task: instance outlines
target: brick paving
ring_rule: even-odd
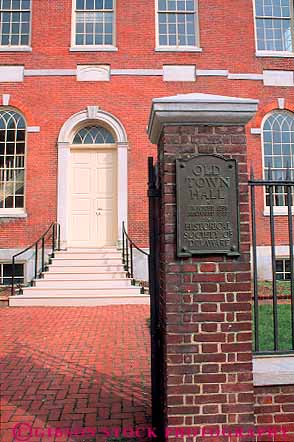
[[[49,308],[1,308],[1,341],[0,345],[1,359],[1,430],[2,442],[30,441],[35,442],[39,441],[68,442],[84,441],[89,442],[124,441],[122,428],[137,429],[150,426],[150,335],[147,322],[149,315],[149,306],[125,306]],[[126,440],[143,441],[143,436]],[[21,423],[18,433],[12,429]],[[111,433],[111,438],[104,428]],[[131,432],[124,436],[132,436]]]

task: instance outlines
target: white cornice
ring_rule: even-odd
[[[253,117],[257,110],[258,100],[246,99],[214,95],[193,93],[189,94],[179,95],[154,99],[152,105],[147,132],[152,143],[157,144],[164,125],[189,125],[194,124],[217,125],[244,125]]]

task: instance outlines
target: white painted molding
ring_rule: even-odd
[[[294,57],[294,53],[293,52],[281,51],[257,51],[256,54],[257,57],[265,57],[284,58],[292,58]]]
[[[115,135],[117,142],[128,142],[126,132],[121,122],[117,118],[110,114],[104,111],[100,110],[98,106],[88,106],[86,110],[77,113],[70,117],[64,124],[61,129],[58,140],[58,143],[67,142],[72,142],[72,140],[76,130],[88,121],[89,121],[88,108],[96,108],[96,115],[92,114],[91,119],[98,122],[103,123],[110,128]]]
[[[285,109],[285,98],[278,98],[278,105],[279,109],[283,109],[281,110]]]
[[[266,86],[294,86],[294,72],[292,71],[280,71],[264,70],[263,72],[264,84]]]
[[[233,80],[249,80],[262,81],[263,79],[263,75],[261,74],[253,74],[249,73],[247,74],[239,73],[235,73],[233,74],[229,73],[228,75],[228,79]]]
[[[8,106],[10,101],[10,94],[3,94],[2,97],[2,103],[4,106]]]
[[[196,66],[194,65],[164,65],[163,68],[163,81],[168,82],[179,82],[177,81],[186,82],[194,82],[196,79]]]
[[[78,47],[72,47],[68,50],[71,52],[114,52],[118,51],[118,48],[114,46],[82,46]]]
[[[183,46],[181,47],[157,47],[155,48],[155,52],[202,52],[203,50],[202,48],[198,47],[189,47]]]
[[[77,68],[77,81],[110,81],[110,66],[108,65],[78,65]]]
[[[0,82],[23,82],[24,78],[24,67],[22,66],[0,66]]]
[[[261,132],[261,128],[251,128],[250,131],[252,135],[261,135],[262,131]]]
[[[57,217],[61,227],[61,244],[63,248],[67,247],[69,228],[68,222],[69,210],[69,205],[70,160],[70,151],[71,145],[74,135],[78,129],[84,125],[90,124],[94,122],[101,123],[110,129],[114,134],[116,141],[117,148],[118,174],[117,184],[118,188],[118,224],[117,228],[118,234],[118,243],[122,240],[121,227],[124,220],[127,226],[128,214],[128,142],[126,132],[122,124],[117,118],[110,114],[101,110],[98,106],[88,106],[86,109],[70,117],[61,128],[58,140],[58,213]]]
[[[26,218],[27,216],[25,209],[0,209],[0,218]]]
[[[255,100],[204,94],[191,93],[191,94],[178,95],[169,97],[158,98],[153,100],[149,119],[148,130],[148,136],[152,143],[157,144],[164,125],[188,125],[195,124],[218,125],[245,125],[256,113],[259,101]]]
[[[274,216],[288,216],[288,206],[274,206],[273,208],[273,212]],[[264,208],[263,215],[266,216],[270,216],[270,209],[268,206]],[[292,212],[294,211],[294,207],[292,205]]]
[[[111,69],[111,75],[116,76],[162,76],[163,74],[163,70],[161,69]]]
[[[227,77],[229,74],[228,70],[210,70],[196,69],[196,76],[222,76]]]
[[[36,133],[40,132],[40,127],[38,126],[31,126],[27,127],[27,132],[30,133]]]
[[[99,108],[99,106],[87,106],[87,115],[89,119],[95,119],[96,116]]]
[[[76,76],[76,69],[25,69],[24,72],[24,76]]]
[[[0,46],[0,53],[3,52],[32,52],[32,47],[26,46]]]

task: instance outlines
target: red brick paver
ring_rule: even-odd
[[[150,426],[150,335],[147,323],[149,312],[149,306],[130,306],[127,305],[91,308],[0,308],[2,333],[0,345],[1,355],[1,428],[2,442],[30,441],[71,442],[81,441],[96,442],[121,440],[123,428],[137,429]],[[19,433],[13,436],[13,429],[17,424],[21,424]],[[106,437],[107,433],[103,428],[112,432],[112,438]],[[34,436],[25,437],[32,427]],[[67,431],[74,431],[79,434],[66,435]],[[138,437],[130,440],[142,441],[144,437]],[[86,434],[82,436],[81,427]],[[124,435],[132,436],[132,432]]]

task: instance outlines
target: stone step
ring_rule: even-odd
[[[126,278],[122,278],[115,280],[116,279],[108,280],[110,279],[99,280],[95,279],[93,274],[92,279],[88,280],[57,280],[39,279],[34,281],[34,286],[41,289],[47,288],[51,288],[56,290],[65,288],[68,289],[80,289],[82,292],[84,288],[88,289],[111,288],[120,288],[131,287],[131,280]]]
[[[90,307],[99,306],[114,305],[135,304],[140,305],[145,304],[145,305],[150,303],[150,299],[148,295],[136,294],[125,294],[115,295],[112,291],[112,294],[85,294],[82,296],[79,294],[74,294],[66,296],[62,295],[41,296],[37,295],[33,296],[28,294],[24,295],[9,297],[9,306],[14,307],[36,306],[75,307],[86,306]]]
[[[79,253],[107,253],[118,252],[118,250],[116,247],[112,246],[107,246],[109,247],[94,248],[72,247],[60,252]]]
[[[111,259],[122,259],[122,257],[121,253],[115,251],[111,251],[107,252],[104,249],[103,251],[96,252],[98,251],[92,252],[68,252],[70,251],[62,252],[56,252],[54,256],[58,259]]]
[[[97,288],[83,288],[79,287],[67,288],[61,288],[57,286],[48,288],[36,287],[29,287],[23,288],[23,295],[30,296],[54,296],[58,295],[67,296],[77,295],[83,297],[83,296],[94,295],[112,296],[121,295],[125,295],[129,294],[134,295],[140,294],[140,287],[136,286],[130,286],[109,287],[105,286]]]
[[[52,259],[52,264],[55,266],[69,266],[67,267],[76,266],[81,266],[81,267],[106,265],[110,266],[114,265],[118,265],[122,264],[122,260],[120,257],[116,258],[89,258],[85,259],[75,258],[59,258],[55,257],[57,258]]]
[[[44,280],[53,280],[57,281],[60,280],[64,281],[66,280],[77,281],[98,280],[114,280],[126,278],[126,273],[124,272],[113,271],[105,272],[83,272],[79,273],[63,272],[52,271],[50,272],[45,272],[43,275]]]
[[[65,273],[74,273],[78,274],[82,273],[87,274],[85,273],[90,273],[94,274],[98,273],[119,272],[123,272],[124,270],[123,266],[122,264],[118,265],[104,265],[84,266],[74,265],[68,266],[51,264],[48,268],[48,273],[64,272]]]

